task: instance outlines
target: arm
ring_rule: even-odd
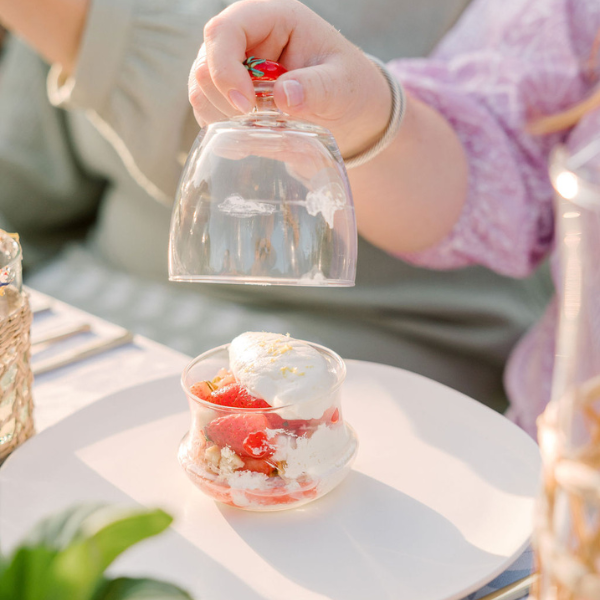
[[[0,21],[9,29],[13,30],[29,42],[49,62],[61,64],[66,71],[71,72],[75,64],[78,50],[85,23],[89,0],[0,0]]]
[[[328,24],[303,5],[293,0],[265,2],[244,2],[232,5],[205,27],[205,46],[198,56],[191,80],[190,98],[200,124],[249,110],[254,102],[253,88],[242,62],[246,54],[279,59],[290,71],[277,81],[274,92],[277,105],[284,112],[323,125],[333,132],[343,155],[351,156],[371,146],[381,135],[387,124],[391,106],[391,95],[387,83],[375,65]],[[465,157],[457,137],[442,117],[420,102],[409,98],[405,121],[394,143],[372,161],[349,172],[361,234],[375,244],[390,252],[419,250],[435,243],[449,232],[459,215],[465,198],[467,173]],[[441,191],[445,193],[445,203],[438,202]]]
[[[391,145],[371,161],[348,172],[355,202],[357,220],[361,234],[373,244],[392,254],[415,252],[434,246],[447,236],[457,221],[465,203],[468,185],[468,165],[463,147],[455,132],[442,115],[418,99],[407,94],[407,108],[400,132]]]
[[[533,138],[525,128],[538,111],[551,114],[577,101],[591,89],[581,76],[581,51],[591,51],[591,40],[573,33],[573,27],[600,21],[600,10],[594,0],[521,0],[507,6],[493,0],[476,0],[468,15],[431,60],[398,61],[390,66],[409,94],[408,115],[394,143],[383,153],[351,174],[360,231],[373,242],[388,251],[429,266],[446,268],[481,263],[505,274],[525,276],[547,252],[552,240],[552,192],[546,171],[549,150],[561,137]],[[199,54],[189,95],[198,117],[213,121],[225,98],[231,106],[246,110],[236,93],[251,102],[249,82],[240,63],[247,54],[278,59],[290,70],[275,84],[275,99],[282,110],[331,128],[345,156],[369,146],[385,127],[381,115],[389,115],[389,91],[374,79],[374,68],[340,35],[290,0],[249,1],[232,6],[210,23],[205,32],[206,48]],[[575,23],[573,6],[583,7],[583,14]],[[580,56],[573,49],[574,38],[579,44]]]

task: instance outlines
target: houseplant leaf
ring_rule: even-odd
[[[117,598],[143,598],[140,593],[162,593],[165,599],[189,598],[180,590],[167,584],[145,580],[146,584],[137,586],[135,580],[123,579],[121,583],[114,583],[103,578],[103,572],[119,554],[137,542],[161,532],[170,525],[172,518],[161,510],[146,511],[118,509],[97,504],[74,507],[42,521],[28,537],[23,545],[16,549],[10,560],[0,558],[0,600],[92,600],[100,588],[110,592]]]
[[[47,587],[52,578],[52,564],[57,552],[45,546],[37,546],[33,547],[21,547],[14,554],[11,561],[7,563],[0,575],[0,600],[40,600],[46,597]]]
[[[87,600],[91,598],[104,571],[118,555],[131,546],[146,538],[153,536],[165,530],[172,523],[172,518],[161,510],[145,511],[128,511],[119,517],[114,510],[101,509],[90,515],[82,524],[79,536],[54,558],[54,574],[57,585],[68,600]]]
[[[151,579],[141,579],[120,578],[106,581],[104,586],[100,588],[93,600],[192,600],[191,596],[179,588],[169,583]]]

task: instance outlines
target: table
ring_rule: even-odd
[[[137,384],[179,373],[190,358],[140,336],[135,336],[133,343],[104,353],[75,364],[37,377],[34,386],[34,395],[36,407],[35,418],[37,431],[41,431],[55,424],[76,411],[109,394]],[[120,328],[76,309],[31,290],[32,305],[34,309],[50,302],[51,309],[36,313],[33,330],[34,338],[44,332],[50,331],[61,324],[82,321],[91,323],[93,331],[85,336],[108,337],[119,332]],[[468,598],[475,599],[526,575],[531,570],[531,553],[529,549],[506,571],[483,589]],[[76,341],[71,340],[62,344],[71,345]],[[58,351],[53,347],[47,352]]]
[[[142,336],[136,335],[133,343],[105,352],[63,368],[37,376],[34,383],[35,423],[36,431],[40,432],[80,409],[113,392],[148,381],[179,373],[191,358]],[[91,324],[91,332],[53,345],[32,358],[32,364],[47,357],[77,345],[88,339],[112,337],[124,331],[122,328],[33,290],[29,290],[34,319],[32,329],[32,339],[60,328],[64,325],[87,322]]]

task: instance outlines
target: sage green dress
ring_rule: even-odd
[[[204,23],[227,4],[214,0],[93,0],[74,77],[65,80],[57,66],[49,69],[26,45],[13,40],[4,53],[0,82],[0,225],[21,232],[28,272],[27,283],[40,290],[191,355],[227,341],[246,329],[282,332],[324,344],[346,357],[397,365],[432,377],[494,406],[502,405],[502,373],[509,351],[525,330],[540,316],[552,289],[545,273],[527,281],[508,280],[479,267],[438,273],[411,267],[360,239],[357,286],[349,289],[280,288],[167,283],[167,248],[170,211],[183,161],[197,131],[187,100],[187,76],[201,42]],[[353,0],[306,1],[365,51],[385,59],[426,54],[457,17],[467,1]]]

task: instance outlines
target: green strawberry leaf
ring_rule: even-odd
[[[92,600],[192,600],[191,596],[179,588],[169,583],[151,579],[141,579],[120,578],[112,580],[108,580],[98,591]]]

